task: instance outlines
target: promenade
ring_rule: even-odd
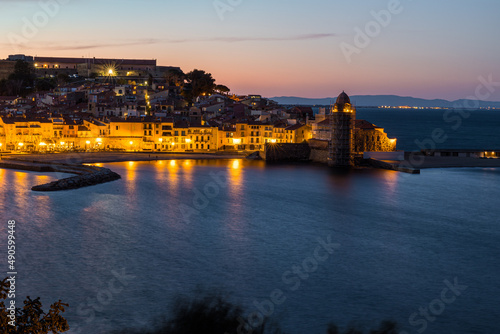
[[[51,163],[84,164],[135,161],[173,160],[193,160],[216,159],[243,159],[248,154],[243,154],[233,153],[229,154],[225,153],[211,153],[207,154],[195,153],[180,153],[136,152],[84,152],[82,153],[64,153],[42,154],[1,154],[6,159],[13,159],[19,161],[25,161]]]

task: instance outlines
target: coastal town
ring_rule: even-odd
[[[346,104],[348,119],[341,125],[333,116],[340,103],[314,111],[312,107],[280,105],[259,95],[233,95],[228,87],[216,84],[211,74],[200,70],[184,73],[179,67],[159,66],[156,60],[34,57],[23,55],[12,55],[0,62],[0,121],[0,151],[13,153],[84,152],[114,151],[118,152],[235,153],[265,152],[266,144],[296,144],[307,143],[314,148],[328,150],[332,137],[332,126],[339,126],[348,130],[340,133],[347,142],[348,157],[365,152],[392,152],[396,150],[396,139],[390,139],[383,129],[365,120],[355,119],[355,109],[344,92],[339,97],[342,110]]]

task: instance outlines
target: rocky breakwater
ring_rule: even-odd
[[[3,158],[0,162],[0,168],[18,170],[41,172],[52,172],[72,174],[77,174],[75,176],[59,180],[46,184],[34,186],[30,190],[37,191],[58,191],[76,189],[84,187],[96,185],[121,179],[121,176],[107,168],[75,164],[53,163],[48,162],[32,161],[14,158]]]
[[[58,191],[76,189],[96,185],[113,181],[120,179],[121,176],[107,168],[83,166],[80,170],[76,165],[74,168],[77,170],[71,171],[65,171],[63,172],[76,173],[80,175],[55,181],[47,184],[39,185],[32,187],[32,191],[42,191],[46,192],[51,191]]]

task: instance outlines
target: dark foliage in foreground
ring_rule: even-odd
[[[181,298],[177,300],[174,304],[171,318],[158,321],[156,326],[151,329],[129,329],[112,332],[115,334],[220,334],[285,334],[279,328],[279,326],[273,325],[270,319],[266,319],[261,325],[255,328],[245,327],[241,325],[246,322],[246,314],[241,306],[231,303],[227,299],[220,295],[211,295],[192,300]],[[371,330],[365,334],[398,334],[396,323],[386,321],[381,323],[378,329]],[[344,331],[340,331],[334,324],[330,324],[325,334],[364,334],[364,332],[353,327],[349,328]]]
[[[9,334],[34,333],[38,334],[59,333],[66,332],[69,328],[66,320],[61,314],[65,312],[65,307],[69,306],[59,301],[50,306],[49,312],[45,313],[39,298],[33,300],[28,296],[24,302],[24,307],[15,309],[15,327],[8,324],[13,320],[9,318],[10,312],[8,309],[10,304],[6,305],[7,299],[9,292],[10,285],[6,277],[0,284],[0,333],[5,334]]]
[[[277,331],[266,331],[267,326],[266,321],[259,327],[250,329],[241,327],[242,322],[245,322],[243,308],[230,302],[220,295],[209,295],[198,299],[190,300],[183,298],[179,298],[174,304],[171,318],[159,320],[153,329],[129,329],[113,332],[116,334],[185,334],[208,334],[212,333],[221,334],[229,334],[250,333],[254,334],[275,333],[281,333]]]
[[[378,329],[369,331],[369,334],[398,334],[398,329],[396,323],[388,321],[383,321],[380,325]],[[345,331],[341,332],[336,325],[332,324],[330,324],[327,331],[327,334],[363,334],[364,332],[353,327],[349,328]]]

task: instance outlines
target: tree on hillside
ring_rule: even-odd
[[[0,81],[0,95],[9,96],[16,96],[20,95],[23,91],[23,81],[21,80],[9,80],[3,79],[5,80]]]
[[[49,91],[53,89],[57,86],[57,82],[56,82],[55,78],[37,78],[35,81],[35,87],[36,91]]]
[[[35,72],[33,65],[27,62],[20,60],[18,60],[15,65],[14,72],[8,77],[8,81],[15,82],[14,86],[16,90],[20,90],[15,95],[25,94],[28,93],[33,86],[34,81],[36,77]],[[20,86],[20,89],[17,88]]]
[[[182,70],[178,68],[169,68],[165,73],[165,78],[168,86],[180,86],[184,83],[185,77],[186,76]]]
[[[66,84],[70,81],[69,75],[64,73],[59,73],[57,76],[57,82],[58,86],[62,86]]]
[[[200,70],[196,69],[186,74],[187,84],[184,86],[183,95],[191,104],[198,96],[204,95],[211,94],[215,91],[215,80],[210,73]]]
[[[227,95],[230,91],[230,90],[227,86],[223,85],[216,85],[214,90],[220,94],[225,94]]]

